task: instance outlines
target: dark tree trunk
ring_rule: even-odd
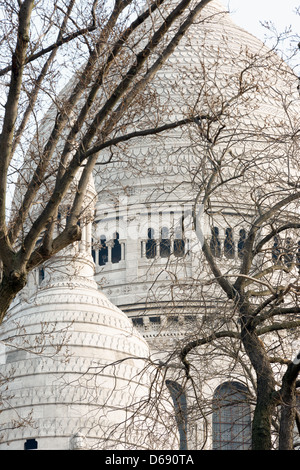
[[[299,364],[291,362],[288,367],[282,381],[282,388],[280,392],[280,398],[281,414],[280,421],[279,444],[279,450],[294,450],[294,431],[296,416],[296,381],[299,371]]]
[[[282,395],[281,410],[280,425],[279,442],[279,450],[293,450],[294,433],[294,429],[296,414],[296,398],[294,393],[290,390],[291,391],[286,393]]]
[[[257,401],[254,413],[252,428],[252,450],[271,450],[272,446],[272,441],[271,424],[275,409],[275,382],[273,373],[265,350],[262,343],[254,331],[251,331],[248,324],[247,327],[242,327],[242,338],[243,344],[248,355],[255,370],[257,378]]]
[[[20,273],[16,271],[14,271],[8,276],[3,275],[2,281],[0,285],[0,326],[6,314],[6,313],[12,302],[15,298],[18,292],[20,292],[25,285],[27,281],[27,277],[24,273]]]

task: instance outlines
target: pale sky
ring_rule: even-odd
[[[231,16],[234,22],[265,42],[270,46],[274,46],[274,40],[272,41],[270,37],[270,33],[263,27],[261,23],[272,22],[279,33],[283,33],[287,28],[291,28],[291,32],[286,40],[279,47],[286,51],[287,56],[290,56],[290,50],[296,51],[292,64],[300,73],[300,50],[297,46],[300,41],[300,0],[219,0],[231,12]],[[297,9],[299,10],[299,14],[296,14]]]
[[[280,31],[282,31],[288,26],[292,25],[295,32],[300,33],[300,16],[295,14],[296,9],[300,7],[300,0],[220,0],[232,13],[232,17],[236,23],[262,39],[265,33],[264,29],[260,24],[261,21],[272,21],[278,29]]]

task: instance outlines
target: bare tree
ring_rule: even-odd
[[[116,154],[101,153],[112,146],[129,141],[135,137],[157,134],[185,124],[192,124],[186,131],[193,148],[193,168],[187,164],[188,175],[182,183],[189,188],[194,211],[194,223],[197,228],[198,205],[202,205],[210,233],[205,231],[199,251],[199,265],[211,273],[210,278],[194,277],[188,289],[177,280],[171,289],[205,302],[206,296],[222,299],[222,305],[207,323],[207,311],[192,336],[187,334],[164,365],[170,370],[173,358],[178,354],[184,367],[175,370],[194,393],[196,416],[204,416],[210,400],[199,392],[198,364],[220,364],[220,354],[232,371],[237,361],[247,384],[252,383],[251,401],[255,406],[252,441],[252,449],[270,449],[272,445],[272,424],[276,409],[280,407],[280,449],[291,449],[294,420],[298,417],[295,405],[299,360],[292,344],[298,337],[299,316],[298,245],[299,164],[297,160],[299,141],[299,125],[295,93],[295,77],[282,63],[266,52],[262,55],[248,55],[234,74],[222,76],[216,57],[210,75],[206,75],[205,62],[201,63],[195,77],[202,77],[201,88],[196,78],[193,89],[198,89],[198,99],[189,107],[184,119],[177,120],[170,115],[162,123],[159,111],[152,119],[140,110],[157,95],[151,88],[143,93],[177,45],[208,0],[168,2],[164,0],[149,2],[141,8],[138,1],[116,0],[112,5],[108,2],[86,1],[84,6],[73,0],[68,3],[57,1],[50,7],[25,0],[17,5],[12,0],[3,4],[3,23],[0,83],[6,91],[2,107],[3,120],[0,141],[2,160],[0,171],[0,257],[3,265],[0,292],[1,322],[15,295],[26,285],[28,273],[81,236],[80,221],[86,189],[97,160],[100,168],[108,168]],[[16,181],[18,187],[9,219],[7,212],[7,193],[10,183]],[[263,101],[272,107],[275,102],[276,113],[260,112]],[[269,71],[273,67],[273,78],[280,77],[279,87],[270,82]],[[71,203],[65,204],[65,195],[71,192],[74,196]],[[249,120],[249,114],[258,113],[259,119]],[[217,374],[209,366],[206,374]],[[51,105],[45,116],[44,109],[50,101]],[[221,238],[215,228],[224,230]],[[59,221],[63,219],[62,229],[58,230]],[[217,373],[224,376],[221,366]]]
[[[135,112],[142,104],[144,89],[176,47],[198,13],[210,0],[203,0],[193,4],[188,0],[168,4],[163,0],[142,4],[133,0],[119,0],[112,2],[87,1],[83,4],[73,0],[34,4],[33,0],[26,0],[17,4],[13,2],[2,2],[3,30],[1,40],[2,48],[0,73],[4,95],[2,103],[2,124],[0,144],[2,158],[0,192],[1,218],[0,255],[2,263],[1,296],[1,322],[14,296],[25,286],[28,272],[80,237],[79,220],[86,186],[100,151],[119,142],[141,135],[160,132],[169,127],[191,122],[191,116],[182,122],[168,121],[159,126],[134,121]],[[62,201],[80,168],[84,168],[78,180],[72,203],[67,209],[67,222],[62,230],[57,234],[57,221],[62,211]],[[14,205],[9,218],[7,191],[16,180],[19,187],[14,197]],[[51,103],[48,113],[43,112]],[[160,8],[164,14],[157,15]],[[155,22],[150,20],[156,14]]]
[[[252,425],[252,449],[268,450],[272,448],[272,427],[276,409],[280,409],[278,433],[280,449],[293,449],[294,431],[297,409],[296,404],[297,382],[300,366],[298,357],[299,345],[299,196],[299,123],[297,114],[298,98],[296,92],[296,81],[293,73],[274,57],[266,62],[276,69],[277,84],[272,83],[268,86],[265,63],[257,56],[251,67],[243,70],[242,74],[256,89],[247,105],[249,91],[239,97],[239,112],[234,117],[234,112],[224,113],[217,123],[209,126],[203,122],[198,126],[198,137],[193,136],[193,140],[199,147],[199,169],[193,174],[193,185],[199,190],[195,200],[194,223],[199,224],[197,217],[199,203],[203,206],[207,229],[202,238],[202,251],[208,271],[212,274],[209,280],[198,281],[199,287],[204,284],[216,284],[218,295],[224,297],[224,303],[219,314],[221,323],[214,327],[200,329],[198,337],[186,342],[180,354],[189,376],[195,355],[188,356],[194,350],[218,344],[220,349],[228,348],[227,357],[240,357],[239,350],[244,351],[249,361],[248,367],[255,372],[254,390],[256,395]],[[271,101],[277,105],[277,116],[264,114],[260,105]],[[255,121],[246,118],[247,108],[256,117]],[[239,142],[234,138],[238,134]]]
[[[299,368],[299,203],[299,97],[297,89],[298,81],[294,72],[272,51],[262,48],[255,53],[250,50],[243,55],[240,48],[235,54],[229,38],[222,37],[223,43],[218,42],[219,55],[211,57],[210,68],[199,53],[198,67],[188,73],[181,69],[182,88],[177,84],[184,98],[187,90],[197,90],[198,96],[193,102],[194,123],[180,134],[182,144],[174,145],[177,134],[165,134],[159,145],[161,158],[173,163],[174,181],[160,187],[160,201],[168,199],[169,193],[188,195],[194,211],[194,226],[200,242],[191,250],[195,259],[193,277],[180,276],[180,264],[189,261],[168,258],[164,267],[160,264],[149,297],[149,302],[157,302],[157,310],[168,311],[168,316],[192,311],[197,317],[197,322],[184,332],[182,340],[166,345],[162,341],[158,344],[165,356],[162,366],[166,367],[175,381],[183,385],[193,404],[188,412],[190,427],[211,417],[216,402],[211,399],[215,378],[239,381],[248,389],[247,399],[254,411],[252,425],[252,449],[268,450],[274,447],[290,450],[294,448],[295,423],[299,422],[296,404]],[[170,274],[168,281],[160,282],[160,272]],[[175,361],[176,356],[180,358],[184,369]],[[203,51],[207,51],[210,47],[204,42]],[[150,256],[155,267],[155,256]],[[152,243],[161,243],[160,237]],[[162,303],[168,299],[168,307]]]

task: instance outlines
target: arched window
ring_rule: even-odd
[[[280,262],[281,254],[280,242],[279,237],[275,236],[274,239],[274,241],[272,249],[272,259],[275,265],[276,264]]]
[[[160,252],[160,256],[163,258],[166,258],[170,256],[170,244],[169,231],[167,227],[162,227],[161,232]]]
[[[246,237],[246,231],[243,229],[241,229],[239,233],[238,250],[238,254],[239,258],[242,258],[244,254],[245,241]]]
[[[112,249],[111,255],[111,259],[112,263],[119,263],[119,262],[121,259],[121,246],[119,242],[119,234],[117,233],[115,233],[114,238],[114,243]]]
[[[154,230],[151,228],[149,228],[148,231],[148,239],[146,243],[146,258],[151,259],[151,258],[155,258],[156,254],[156,242],[154,238]]]
[[[183,389],[181,385],[174,381],[168,380],[167,379],[166,383],[173,401],[174,409],[175,413],[175,417],[179,433],[180,441],[180,450],[187,450],[187,407],[186,396]]]
[[[183,227],[182,227],[177,231],[175,232],[174,243],[174,255],[177,257],[183,257],[185,253],[185,242],[184,238]]]
[[[39,283],[40,285],[43,281],[45,277],[45,272],[44,267],[40,267],[39,270]]]
[[[213,450],[249,450],[251,445],[251,416],[249,403],[247,402],[248,390],[244,385],[238,382],[225,382],[216,389],[213,399]]]
[[[234,258],[235,253],[235,249],[234,245],[232,228],[227,228],[225,232],[224,249],[224,254],[226,258],[230,259]]]
[[[102,234],[100,238],[99,257],[99,265],[102,266],[106,264],[108,260],[108,248],[106,244],[106,237],[103,235]]]
[[[214,257],[221,257],[221,244],[219,238],[219,231],[218,227],[213,227],[211,230],[212,234],[210,244],[210,248]]]
[[[285,265],[289,268],[292,266],[294,257],[293,250],[293,245],[292,240],[289,236],[286,240],[285,244],[284,255],[284,261]]]

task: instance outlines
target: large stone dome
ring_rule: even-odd
[[[256,210],[253,201],[265,200],[265,204],[269,204],[267,195],[276,187],[282,187],[284,178],[297,181],[298,173],[294,162],[289,159],[289,137],[298,126],[299,112],[299,98],[296,79],[290,69],[274,51],[270,51],[261,41],[235,24],[219,2],[211,1],[202,11],[165,65],[161,69],[144,93],[145,105],[133,122],[155,127],[170,121],[195,116],[194,124],[167,131],[160,135],[136,139],[112,149],[113,158],[108,166],[99,165],[95,172],[95,185],[99,194],[93,234],[97,281],[112,301],[133,317],[144,316],[138,323],[145,321],[151,331],[155,328],[161,331],[156,315],[164,314],[182,305],[185,310],[186,301],[191,302],[191,311],[199,312],[198,292],[195,288],[196,300],[193,307],[193,289],[187,289],[187,279],[195,280],[207,275],[208,269],[201,255],[201,241],[193,229],[191,215],[195,201],[201,202],[211,174],[219,164],[222,171],[210,199],[210,211],[201,221],[201,228],[208,237],[215,226],[222,245],[230,228],[236,249],[230,264],[239,263],[238,246],[241,231],[247,231]],[[219,291],[207,295],[214,305],[221,295]],[[151,246],[151,238],[156,247],[147,255],[147,244]],[[99,163],[108,158],[105,154],[100,154]],[[228,269],[228,262],[223,258],[224,269]],[[157,114],[157,103],[163,112]],[[149,314],[154,323],[149,327]],[[185,226],[183,235],[182,226],[183,219]],[[154,303],[161,305],[155,310]]]

